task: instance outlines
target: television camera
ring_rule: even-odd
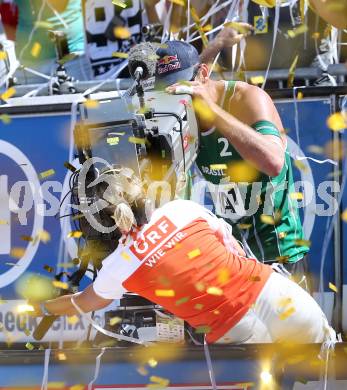
[[[102,261],[117,248],[121,235],[107,211],[108,204],[104,195],[108,187],[107,173],[125,167],[135,174],[142,182],[147,195],[157,207],[174,198],[179,186],[185,183],[186,175],[196,158],[199,145],[199,133],[196,119],[189,95],[170,95],[162,91],[151,90],[144,92],[144,86],[155,73],[156,60],[155,49],[150,43],[143,43],[136,46],[129,54],[129,70],[135,82],[126,93],[104,98],[92,104],[80,103],[78,107],[78,121],[74,131],[75,144],[81,168],[75,170],[71,177],[71,202],[76,229],[84,233],[79,243],[80,269],[69,278],[72,289],[76,291],[82,278],[92,263],[94,279],[102,266]],[[117,332],[128,332],[129,326],[152,329],[152,338],[158,311],[151,302],[141,303],[141,310],[137,310],[139,304],[134,305],[134,296],[128,295],[123,298],[122,305],[126,328],[116,327]],[[144,213],[139,212],[135,217],[140,225],[146,222]],[[42,338],[45,332],[39,331],[35,334],[38,339]],[[178,324],[175,332],[182,333]],[[161,322],[165,334],[165,324]]]

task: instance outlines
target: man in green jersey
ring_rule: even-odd
[[[282,263],[298,282],[304,282],[304,259],[309,249],[305,244],[296,202],[292,168],[285,133],[278,113],[269,95],[260,88],[243,82],[212,80],[209,76],[209,65],[200,62],[198,53],[192,45],[179,41],[170,41],[158,49],[157,76],[157,84],[159,88],[165,88],[170,93],[188,93],[192,95],[201,133],[200,149],[197,160],[197,165],[205,179],[216,187],[212,192],[217,214],[227,220],[233,227],[233,233],[245,246],[250,256],[254,255],[258,260],[269,263]]]

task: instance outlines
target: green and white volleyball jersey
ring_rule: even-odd
[[[293,263],[303,258],[309,249],[303,242],[303,232],[295,196],[294,182],[290,156],[286,149],[284,166],[278,177],[270,177],[258,171],[244,160],[236,150],[216,128],[201,134],[201,147],[197,160],[197,165],[204,177],[209,183],[208,187],[214,201],[216,214],[224,219],[233,226],[233,233],[237,239],[247,243],[251,251],[260,261],[269,262],[283,261]],[[254,130],[264,135],[273,135],[280,138],[280,133],[273,123],[266,121],[260,121],[252,125]],[[236,81],[226,82],[226,92],[222,106],[227,112],[229,101],[234,92]]]

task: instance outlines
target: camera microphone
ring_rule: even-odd
[[[142,43],[135,46],[130,50],[129,55],[129,70],[132,77],[137,81],[145,80],[155,76],[157,58],[156,51],[155,47],[150,43],[146,43]]]

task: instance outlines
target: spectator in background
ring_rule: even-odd
[[[70,53],[74,53],[80,57],[68,62],[65,66],[69,74],[76,79],[89,79],[87,63],[83,59],[84,47],[83,22],[81,0],[14,0],[18,7],[19,11],[19,18],[16,36],[16,51],[18,59],[22,65],[33,69],[44,74],[49,75],[54,74],[56,56],[54,43],[50,39],[48,34],[49,30],[55,30],[64,31],[67,35],[68,44]],[[26,71],[18,70],[16,76],[20,83],[30,83],[45,82],[45,79],[34,75]]]
[[[120,72],[124,69],[123,75],[128,76],[126,63],[124,59],[131,47],[142,41],[142,27],[149,23],[156,23],[159,21],[156,13],[155,6],[159,0],[125,0],[126,8],[114,4],[109,0],[83,0],[83,10],[86,40],[86,54],[91,64],[93,77],[97,79],[106,79]]]
[[[5,31],[6,35],[9,40],[15,41],[16,30],[18,22],[18,6],[12,1],[14,0],[3,0],[1,4],[0,5],[0,12],[1,18]]]

